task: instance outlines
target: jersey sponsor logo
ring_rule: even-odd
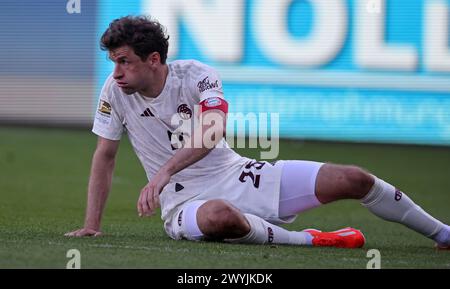
[[[222,104],[222,100],[221,102],[220,98],[216,97],[211,97],[213,98],[209,98],[205,100],[204,105],[207,107],[216,107],[221,105]]]
[[[107,102],[103,100],[100,100],[99,107],[98,106],[98,111],[104,114],[109,115],[111,114],[111,105]]]
[[[396,189],[395,192],[395,201],[400,201],[402,197],[402,192],[398,189]]]
[[[139,116],[144,117],[154,117],[154,115],[150,110],[149,108],[145,108],[147,109]]]
[[[192,116],[192,111],[188,106],[187,104],[180,104],[177,109],[177,112],[181,118],[186,120],[191,118]]]
[[[206,77],[202,80],[198,82],[197,86],[198,88],[200,93],[201,93],[206,90],[214,88],[217,88],[219,85],[217,79],[215,82],[211,83],[210,82],[207,75],[207,77]]]

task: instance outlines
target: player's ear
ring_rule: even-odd
[[[153,52],[152,54],[151,52],[147,58],[147,63],[152,67],[161,63],[160,56],[158,52]]]

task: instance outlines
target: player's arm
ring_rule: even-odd
[[[171,176],[191,165],[203,158],[222,140],[226,133],[226,111],[219,109],[210,109],[212,110],[203,111],[201,117],[203,120],[201,124],[195,129],[192,137],[188,138],[186,142],[189,142],[190,146],[186,146],[178,150],[175,154],[160,170],[165,171]]]
[[[67,236],[74,236],[78,237],[83,236],[97,236],[101,234],[100,229],[102,215],[105,204],[111,187],[113,172],[115,164],[115,159],[120,141],[116,140],[109,140],[99,136],[98,139],[97,147],[93,156],[90,176],[88,190],[86,213],[84,227],[78,230],[64,234]]]
[[[164,187],[169,183],[171,176],[202,159],[214,148],[216,144],[220,142],[225,135],[227,113],[228,109],[228,105],[225,100],[216,98],[204,100],[201,104],[201,118],[200,125],[196,127],[191,137],[186,139],[185,146],[177,151],[174,156],[167,161],[160,169],[156,175],[152,179],[141,191],[137,206],[138,211],[140,216],[147,216],[152,215],[157,207],[159,207],[159,195]],[[213,105],[208,106],[208,100]]]

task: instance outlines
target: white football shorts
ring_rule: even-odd
[[[214,199],[222,199],[228,201],[242,212],[258,216],[273,224],[292,223],[299,213],[321,205],[315,195],[315,183],[318,172],[323,163],[308,161],[278,161],[274,164],[263,161],[250,160],[246,164],[233,171],[217,176],[212,176],[210,182],[204,186],[205,190],[193,198],[176,207],[171,214],[166,214],[164,226],[167,233],[172,239],[188,239],[193,240],[200,239],[201,235],[196,222],[196,213],[198,209],[204,202]],[[191,237],[187,232],[197,232]],[[164,193],[169,199],[170,191]],[[184,186],[189,186],[189,183],[183,183]]]

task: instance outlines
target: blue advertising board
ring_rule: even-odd
[[[230,112],[253,113],[279,113],[280,137],[308,139],[450,145],[450,63],[449,28],[450,0],[442,0],[225,0],[166,0],[112,1],[100,0],[97,9],[97,40],[113,19],[127,15],[149,14],[167,27],[170,38],[169,59],[197,59],[217,68],[223,80],[225,96],[230,102]],[[97,78],[99,89],[112,69],[112,63],[108,62],[105,52],[97,51]]]

